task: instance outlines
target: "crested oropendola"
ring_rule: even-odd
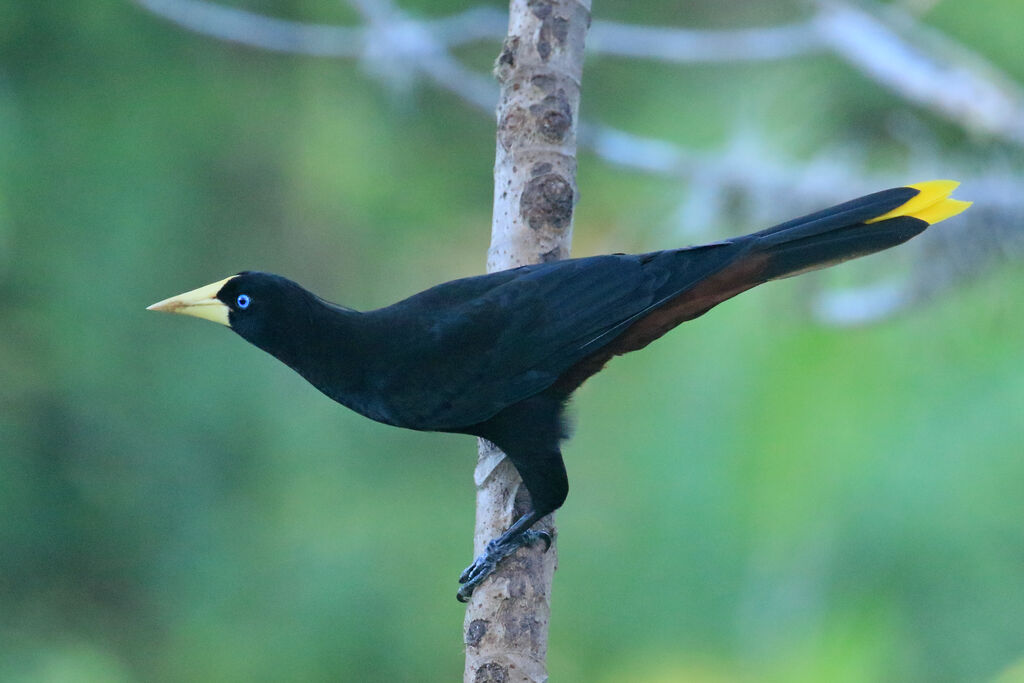
[[[226,325],[248,341],[286,363],[327,396],[372,419],[399,427],[474,435],[492,441],[511,459],[531,496],[532,508],[488,547],[460,577],[459,599],[465,601],[502,559],[524,545],[551,538],[530,528],[534,523],[561,506],[569,490],[559,442],[565,438],[564,408],[572,392],[616,355],[640,349],[679,324],[701,315],[717,304],[759,284],[835,264],[897,245],[923,232],[930,225],[960,213],[971,204],[949,198],[958,182],[931,181],[878,192],[745,236],[704,245],[634,255],[618,254],[554,261],[443,283],[385,308],[363,312],[329,303],[282,276],[258,272],[244,272],[153,305],[149,309],[193,315]]]

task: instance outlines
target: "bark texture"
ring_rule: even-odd
[[[510,0],[509,32],[494,69],[502,89],[497,112],[497,135],[492,235],[487,264],[488,272],[568,257],[570,248],[573,212],[578,196],[576,181],[576,131],[585,36],[590,23],[590,0]],[[544,554],[539,547],[524,548],[505,560],[494,575],[477,588],[467,608],[464,629],[466,659],[465,682],[533,683],[547,680],[546,660],[552,579],[557,560],[556,543]],[[514,467],[494,445],[481,441],[476,471],[477,501],[474,555],[480,554],[488,541],[504,532],[529,506],[529,497]],[[535,526],[555,532],[551,516]]]

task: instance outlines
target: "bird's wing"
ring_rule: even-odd
[[[609,255],[543,264],[443,284],[376,313],[394,332],[392,339],[399,340],[375,374],[382,379],[379,390],[397,422],[419,429],[452,429],[482,422],[505,407],[547,388],[575,363],[607,345],[639,317],[727,264],[738,251],[730,242],[636,255]]]

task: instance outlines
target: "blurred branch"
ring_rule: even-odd
[[[823,51],[825,46],[815,34],[813,21],[779,26],[748,29],[718,30],[646,26],[603,20],[593,22],[588,50],[593,53],[679,63],[723,62],[785,59]]]
[[[830,51],[888,90],[971,131],[981,131],[1024,146],[1024,93],[1019,85],[980,56],[938,32],[921,24],[913,15],[895,6],[874,6],[873,12],[839,0],[818,0],[819,10],[807,21],[780,26],[733,30],[690,29],[634,25],[611,21],[592,22],[590,53],[681,63],[777,60]],[[420,70],[419,58],[427,58],[438,68],[449,48],[483,39],[499,39],[504,35],[506,14],[494,8],[480,7],[439,19],[414,19],[388,2],[388,21],[375,21],[364,27],[345,27],[282,20],[202,0],[135,0],[139,5],[186,28],[222,39],[270,50],[320,56],[367,58],[373,64],[383,53],[410,73]],[[446,77],[466,75],[450,65],[437,75]],[[483,94],[483,89],[476,86],[468,99],[475,103]],[[366,2],[358,4],[364,17],[375,10]]]
[[[746,212],[740,219],[758,224],[886,187],[947,173],[964,181],[964,194],[977,205],[957,221],[958,243],[943,248],[937,236],[918,240],[912,248],[934,250],[927,263],[904,282],[827,294],[818,301],[815,311],[822,321],[847,324],[877,319],[982,271],[997,259],[1023,259],[1024,178],[1017,164],[990,159],[951,159],[928,153],[928,145],[917,144],[913,164],[898,175],[869,171],[855,151],[830,149],[805,162],[788,162],[755,136],[739,132],[727,149],[700,152],[596,123],[579,123],[578,143],[609,163],[634,171],[687,180],[689,192],[677,213],[691,239],[702,238],[730,207],[740,203]],[[783,59],[829,52],[906,101],[933,112],[969,132],[979,132],[1024,147],[1024,89],[982,57],[915,18],[930,8],[930,3],[906,1],[903,6],[818,0],[816,12],[806,21],[779,26],[737,30],[697,30],[594,21],[587,41],[591,53],[681,63]],[[357,57],[369,74],[400,89],[419,76],[490,116],[497,101],[498,89],[491,77],[468,68],[450,53],[450,48],[473,41],[502,38],[508,14],[495,8],[479,7],[445,17],[428,19],[413,18],[391,2],[350,0],[365,21],[362,26],[346,27],[281,20],[203,0],[135,0],[139,5],[190,30],[258,48],[318,56]],[[965,241],[989,256],[962,263]]]
[[[368,48],[367,29],[360,26],[352,27],[285,20],[204,0],[134,0],[138,5],[186,29],[223,40],[266,50],[325,57],[358,57]],[[416,28],[429,32],[433,39],[448,48],[485,39],[500,39],[508,19],[505,13],[491,7],[478,7],[440,19],[411,21],[405,15],[394,13],[403,23],[400,28],[408,28],[407,24],[414,24]],[[413,42],[401,48],[403,52],[415,52],[414,47],[422,43]],[[391,31],[396,29],[377,26]]]
[[[134,0],[142,7],[187,29],[223,40],[274,51],[317,56],[342,57],[356,57],[363,51],[363,30],[357,27],[314,24],[284,20],[203,0]]]
[[[1021,87],[983,58],[935,30],[924,26],[912,16],[894,7],[880,7],[873,13],[844,2],[821,0],[821,10],[815,19],[816,31],[837,55],[878,83],[904,98],[945,118],[969,131],[981,131],[1020,145],[1024,144],[1024,96]]]

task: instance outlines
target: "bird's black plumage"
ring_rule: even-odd
[[[462,577],[464,599],[504,556],[542,536],[529,527],[562,504],[569,488],[558,443],[564,437],[563,408],[571,393],[613,356],[640,348],[680,323],[753,286],[891,247],[915,236],[933,223],[966,207],[946,197],[955,185],[934,182],[877,193],[749,235],[702,246],[633,255],[619,254],[558,261],[447,282],[384,308],[361,312],[328,303],[282,276],[246,271],[215,285],[202,301],[202,317],[209,317],[210,305],[225,307],[228,325],[241,336],[289,365],[331,398],[372,419],[409,429],[465,433],[486,438],[501,448],[515,465],[531,495],[533,509],[489,548]],[[909,200],[930,193],[924,209]],[[175,298],[154,306],[174,310]]]

